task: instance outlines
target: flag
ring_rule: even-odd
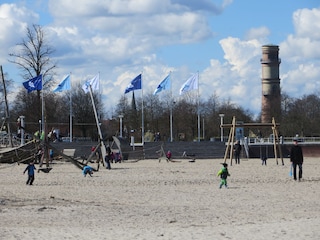
[[[61,92],[65,90],[70,90],[71,88],[70,79],[70,75],[67,75],[59,84],[53,91],[54,92]]]
[[[154,92],[153,95],[155,95],[163,90],[166,90],[170,88],[170,75],[168,75],[158,86]]]
[[[198,89],[198,75],[197,73],[193,75],[182,85],[182,87],[180,89],[180,95],[181,95],[189,91],[196,89]]]
[[[28,81],[23,82],[23,86],[28,90],[28,94],[29,93],[35,90],[42,90],[42,75],[40,75],[38,76],[33,78],[28,80]]]
[[[140,73],[137,77],[132,80],[125,90],[125,94],[131,91],[136,90],[142,89],[141,84],[141,75]]]
[[[87,93],[89,92],[89,86],[91,85],[92,92],[93,91],[98,91],[100,87],[99,84],[99,75],[98,73],[95,77],[90,80],[88,80],[83,84],[82,88],[86,94]]]

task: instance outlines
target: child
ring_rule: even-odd
[[[263,156],[265,157],[262,157],[262,165],[267,165],[267,157]]]
[[[38,163],[41,164],[42,157],[44,152],[42,147],[40,144],[38,147],[37,155],[36,153]]]
[[[168,161],[166,162],[171,161],[171,159],[172,155],[170,150],[169,150],[166,155],[167,160]]]
[[[85,178],[87,174],[89,174],[91,178],[93,173],[93,168],[90,166],[85,166],[83,169],[83,174]]]
[[[217,175],[218,176],[222,177],[221,178],[220,188],[219,186],[220,190],[221,189],[223,185],[227,188],[228,188],[227,183],[227,177],[231,175],[229,174],[228,169],[228,164],[226,163],[221,164],[224,166],[219,170],[219,171]]]
[[[28,178],[26,184],[28,185],[32,185],[34,180],[34,174],[36,169],[34,165],[34,162],[30,162],[24,171],[23,173],[24,175],[27,170],[28,172]]]

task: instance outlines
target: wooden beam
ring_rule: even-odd
[[[235,127],[274,127],[276,124],[276,126],[280,126],[280,124],[278,123],[273,123],[275,124],[271,123],[244,123],[240,124],[239,123],[235,124]],[[230,128],[234,126],[233,124],[223,124],[221,125],[220,126],[220,127],[225,128]]]

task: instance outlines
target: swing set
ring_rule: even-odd
[[[276,123],[273,117],[271,123],[236,123],[236,119],[234,116],[231,124],[223,124],[219,126],[222,128],[230,128],[230,130],[226,149],[224,157],[224,164],[225,162],[226,164],[228,155],[229,155],[230,164],[232,166],[234,141],[236,129],[238,127],[244,127],[242,128],[249,127],[259,128],[264,127],[271,127],[273,134],[273,141],[274,155],[276,160],[277,166],[278,164],[278,153],[283,165],[285,165],[284,164],[281,147],[277,128],[280,124]]]

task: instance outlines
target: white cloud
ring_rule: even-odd
[[[142,14],[149,15],[161,12],[164,12],[171,8],[170,1],[166,0],[161,1],[147,0],[134,0],[136,1],[128,0],[92,0],[89,2],[86,0],[78,0],[76,4],[73,0],[49,0],[49,6],[50,10],[56,18],[72,18],[76,19],[80,17],[84,18],[99,17],[108,15],[111,16],[132,16],[138,14]]]
[[[319,66],[316,66],[312,63],[308,64],[308,63],[304,64],[300,64],[295,68],[289,70],[282,76],[282,80],[283,90],[287,93],[293,97],[300,97],[304,95],[304,94],[308,94],[315,93],[319,88],[320,90],[320,79],[319,77],[320,73]]]
[[[261,108],[261,78],[259,75],[260,69],[259,67],[255,67],[251,74],[244,77],[240,76],[238,71],[231,70],[229,61],[222,63],[217,60],[212,59],[208,68],[204,70],[203,75],[201,75],[201,81],[200,90],[203,96],[207,97],[213,95],[215,92],[221,100],[229,100],[233,103],[246,109],[250,109],[254,113],[258,113]],[[255,59],[258,61],[258,58]]]
[[[295,27],[296,34],[298,38],[310,38],[315,40],[320,41],[320,8],[316,8],[312,9],[300,9],[293,13],[293,23]]]
[[[309,59],[319,59],[320,55],[320,47],[319,49],[320,41],[320,8],[315,9],[300,9],[293,13],[293,23],[295,27],[295,33],[288,36],[286,40],[280,45],[282,54],[284,56],[293,62],[298,62],[302,59],[308,60]]]
[[[285,42],[284,42],[280,44],[282,56],[286,57],[289,61],[294,62],[299,62],[304,59],[304,60],[313,59],[318,59],[320,55],[320,50],[319,46],[320,42],[308,37],[304,38],[299,38],[294,35],[289,35]]]
[[[92,1],[78,1],[76,5],[71,1],[60,0],[50,1],[50,9],[55,17],[53,24],[50,25],[50,29],[55,33],[52,36],[55,40],[56,49],[60,50],[59,63],[65,63],[64,67],[69,67],[75,60],[78,67],[83,68],[86,64],[86,70],[88,71],[100,68],[109,73],[114,73],[115,69],[123,68],[141,71],[141,67],[136,67],[145,64],[152,64],[148,59],[160,47],[172,44],[184,44],[196,42],[206,39],[212,36],[212,32],[208,25],[206,18],[203,14],[197,13],[182,7],[182,5],[172,4],[169,0],[163,1]],[[69,61],[71,57],[73,61]]]
[[[298,98],[304,95],[311,94],[318,92],[320,80],[320,23],[320,8],[315,9],[300,9],[293,13],[293,21],[295,28],[295,33],[289,35],[285,41],[280,44],[280,56],[282,59],[281,67],[280,68],[282,88],[289,96]]]
[[[27,25],[38,19],[38,15],[35,13],[29,10],[24,7],[19,7],[15,4],[2,4],[0,7],[0,47],[1,45],[0,52],[0,63],[4,63],[8,56],[8,49],[13,47],[16,44],[21,41],[20,37],[25,33]]]
[[[249,30],[246,34],[245,39],[248,40],[252,40],[257,39],[261,42],[266,42],[267,40],[267,38],[270,34],[270,30],[266,27],[262,27],[258,28],[253,28],[249,29]]]
[[[256,57],[261,55],[261,48],[262,44],[257,40],[242,41],[236,38],[229,37],[221,40],[220,41],[221,46],[225,53],[224,57],[231,66],[231,69],[238,72],[239,77],[243,77],[247,75],[247,74],[251,72],[251,68],[252,66],[248,64]]]

